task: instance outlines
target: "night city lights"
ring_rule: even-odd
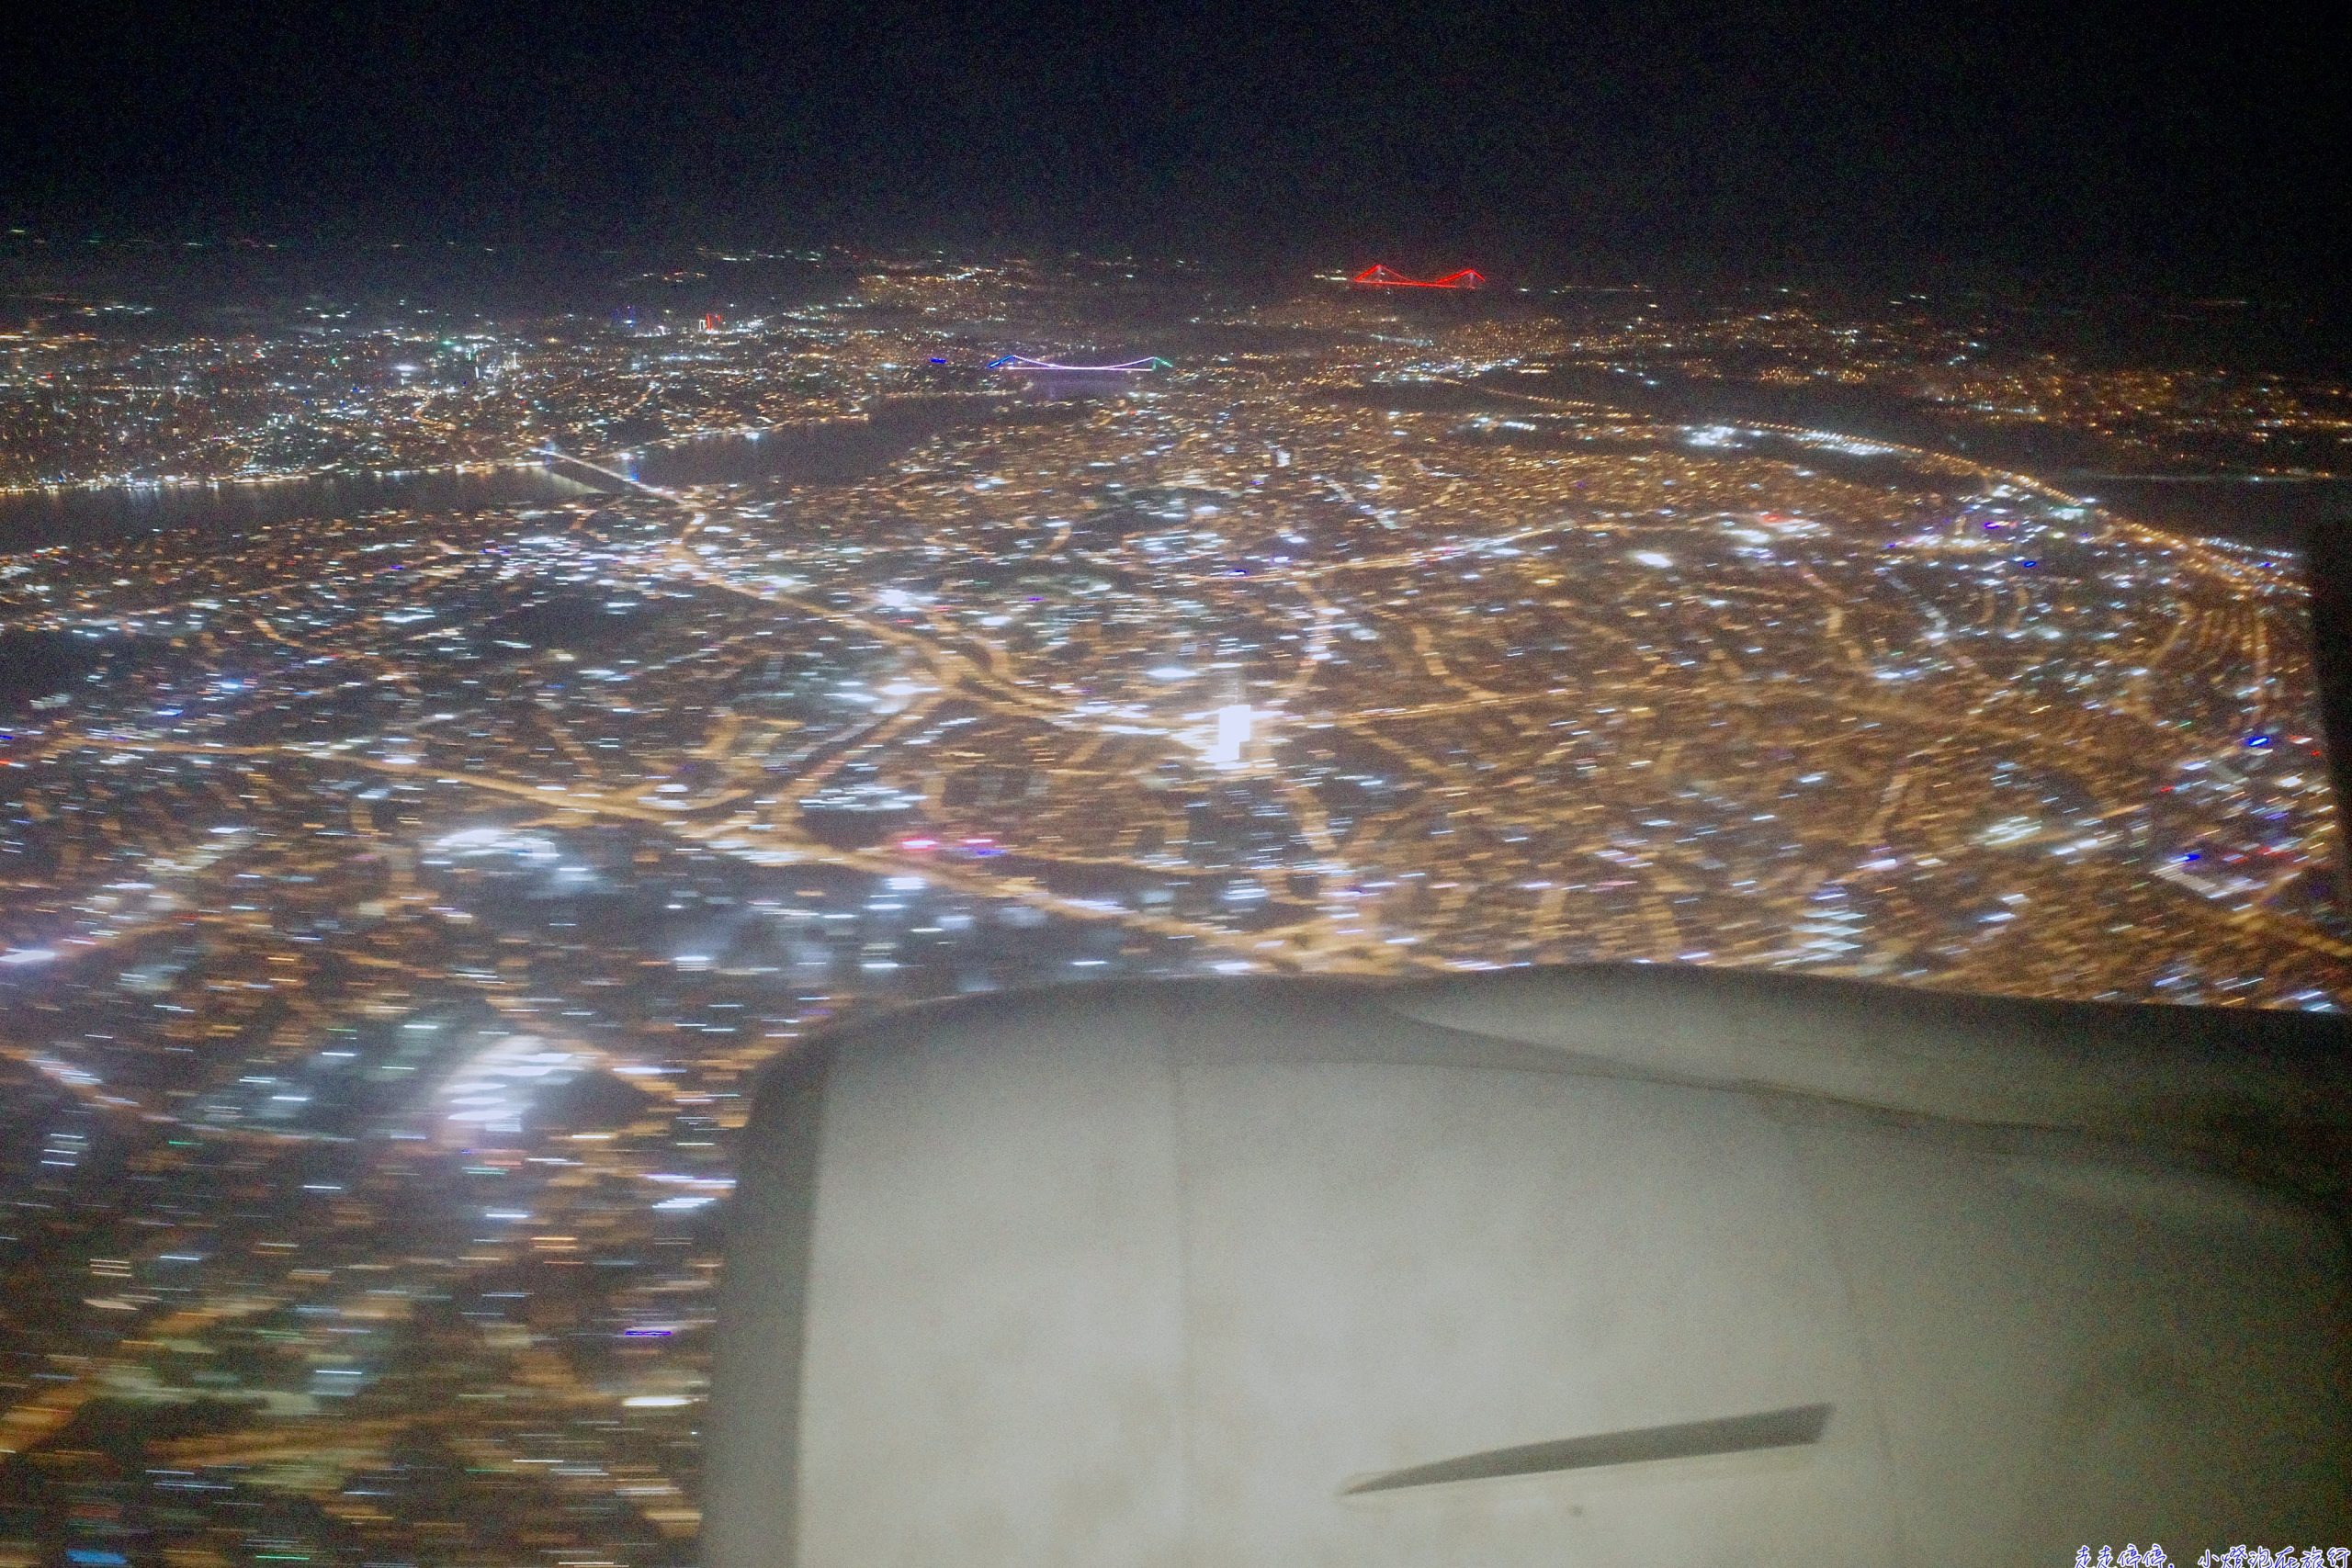
[[[1857,976],[2010,995],[2338,1009],[2351,997],[2300,564],[2281,547],[2151,528],[1992,439],[2018,429],[2098,429],[2116,466],[2343,447],[2344,389],[2312,380],[2136,377],[2001,347],[1987,326],[1905,305],[1858,311],[1777,290],[1699,298],[1487,289],[1492,308],[1310,282],[1219,292],[1132,262],[883,261],[829,253],[801,260],[800,296],[554,317],[300,304],[272,324],[101,331],[105,300],[19,323],[0,346],[9,525],[41,536],[0,558],[6,650],[4,1004],[9,1140],[5,1530],[71,1516],[89,1552],[144,1529],[209,1563],[278,1540],[340,1561],[690,1561],[718,1232],[752,1070],[841,1017],[908,998],[1138,976],[1444,975],[1546,962],[1631,959]],[[1864,435],[1800,416],[1792,388],[1899,388],[1910,423]],[[1148,358],[1024,355],[1010,344],[1156,344]],[[1747,412],[1695,412],[1704,387],[1744,389]]]
[[[1860,6],[1062,5],[206,6],[133,0],[12,14],[0,106],[0,1568],[2342,1568],[2352,1536],[2352,116],[2340,17],[2314,7]]]

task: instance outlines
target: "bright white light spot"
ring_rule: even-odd
[[[1216,765],[1232,765],[1239,762],[1243,747],[1250,741],[1252,724],[1252,710],[1248,705],[1230,705],[1217,709],[1216,716],[1216,734],[1207,752],[1207,761]]]

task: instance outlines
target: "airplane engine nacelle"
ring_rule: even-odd
[[[772,1068],[748,1130],[724,1282],[707,1480],[706,1560],[715,1568],[1177,1568],[1786,1564],[2066,1564],[2079,1546],[2161,1543],[2175,1562],[2240,1542],[2333,1544],[2347,1539],[2347,1263],[2333,1221],[2224,1175],[2230,1114],[2290,1124],[2340,1080],[2340,1020],[2007,1002],[1823,981],[1643,966],[1527,972],[1394,988],[1306,981],[1091,987],[917,1009],[834,1035]]]

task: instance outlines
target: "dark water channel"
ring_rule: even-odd
[[[0,497],[0,550],[28,548],[148,531],[190,529],[224,534],[308,519],[346,519],[385,510],[444,513],[560,502],[599,492],[599,481],[577,469],[521,465],[492,470],[351,474],[270,482],[110,487]],[[712,435],[648,446],[618,457],[600,456],[599,462],[659,488],[747,483],[768,479],[816,484],[849,482],[882,471],[931,434],[956,428],[998,428],[1076,416],[1069,405],[1042,407],[964,398],[920,398],[884,404],[868,417],[811,422],[752,434]]]
[[[2060,430],[2016,428],[1956,431],[1905,400],[1866,388],[1780,388],[1561,368],[1543,376],[1496,377],[1486,384],[1493,389],[1589,400],[1680,422],[1736,423],[1746,420],[1793,424],[1869,439],[1917,446],[2035,477],[2069,492],[2091,498],[2124,517],[2170,531],[2267,547],[2300,547],[2317,527],[2352,527],[2352,480],[2286,479],[2230,473],[2197,475],[2118,473],[2101,445]]]

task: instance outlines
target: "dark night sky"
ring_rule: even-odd
[[[1317,6],[769,4],[489,8],[433,1],[326,8],[235,0],[188,9],[40,3],[11,16],[0,123],[0,209],[10,222],[141,232],[613,243],[692,240],[1057,243],[1423,257],[1926,277],[2012,274],[2190,289],[2331,289],[2347,238],[2346,8],[2215,6],[2187,20],[2151,8],[1345,4]]]

